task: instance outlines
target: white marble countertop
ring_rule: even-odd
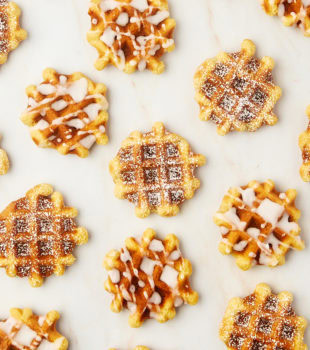
[[[170,0],[171,14],[177,20],[175,52],[165,55],[166,71],[158,77],[146,72],[127,75],[111,66],[100,73],[92,67],[98,53],[86,42],[86,33],[89,27],[88,0],[17,0],[23,11],[22,24],[29,34],[29,38],[11,54],[7,63],[0,68],[0,87],[1,95],[0,130],[3,135],[2,145],[9,154],[12,164],[9,174],[0,178],[0,205],[2,209],[37,183],[46,182],[64,194],[67,203],[79,209],[78,223],[87,228],[90,235],[89,243],[76,249],[77,262],[61,277],[50,277],[39,290],[31,288],[26,280],[6,277],[4,269],[0,269],[0,317],[7,317],[10,307],[30,307],[41,314],[55,308],[62,316],[59,328],[70,341],[71,350],[105,349],[112,346],[128,350],[139,344],[147,345],[154,350],[225,349],[218,337],[218,327],[230,297],[249,295],[258,282],[267,282],[277,291],[288,290],[294,293],[296,311],[310,320],[309,275],[310,254],[308,249],[310,225],[309,185],[302,182],[298,172],[302,157],[297,144],[298,136],[307,126],[305,110],[310,101],[310,39],[304,37],[298,30],[284,27],[279,19],[268,17],[261,9],[258,0]],[[138,329],[131,329],[127,324],[128,312],[114,314],[109,309],[110,297],[103,287],[106,274],[102,266],[103,257],[110,249],[122,247],[125,237],[133,234],[139,235],[148,227],[152,227],[162,236],[172,232],[179,236],[184,253],[193,263],[192,287],[200,293],[200,302],[196,307],[187,306],[180,308],[175,319],[163,325],[151,319]],[[153,215],[144,220],[136,218],[131,204],[114,198],[112,180],[108,170],[108,162],[116,153],[122,140],[134,129],[149,130],[153,121],[164,121],[168,129],[185,137],[195,151],[204,154],[209,162],[198,171],[202,185],[192,200],[184,204],[179,215],[172,218],[163,218]],[[303,252],[289,252],[286,265],[275,269],[256,267],[246,272],[239,270],[232,257],[222,256],[217,249],[220,238],[219,230],[211,220],[229,186],[245,184],[252,179],[263,180],[273,178],[281,192],[291,187],[298,190],[297,206],[303,212],[300,222],[307,247]],[[206,58],[214,56],[221,50],[235,51],[246,37],[256,43],[259,56],[269,55],[275,59],[274,78],[284,91],[275,109],[280,121],[274,127],[264,127],[255,133],[232,133],[224,137],[217,135],[215,124],[199,121],[198,106],[195,101],[192,78],[197,66]],[[55,150],[41,149],[35,146],[19,117],[26,105],[25,87],[29,84],[41,82],[42,69],[52,67],[66,74],[79,70],[96,81],[105,83],[109,89],[110,113],[109,131],[110,143],[106,146],[95,146],[87,159],[59,155]],[[306,343],[310,344],[310,331],[306,332]]]

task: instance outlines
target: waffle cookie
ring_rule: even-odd
[[[57,311],[51,311],[45,316],[38,316],[32,313],[31,309],[18,309],[14,308],[10,310],[11,316],[7,319],[0,322],[0,350],[66,350],[68,347],[68,340],[56,330],[56,324],[60,316]]]
[[[197,70],[194,77],[194,84],[196,92],[195,98],[200,107],[200,116],[201,120],[212,120],[217,126],[217,130],[220,135],[224,135],[233,130],[242,131],[255,131],[264,124],[273,125],[277,122],[277,118],[273,111],[274,106],[281,95],[281,89],[274,84],[272,73],[274,62],[272,58],[268,57],[264,57],[260,60],[254,56],[256,48],[253,42],[249,40],[244,40],[240,52],[230,54],[223,52],[219,53],[215,58],[207,59]]]
[[[173,33],[175,25],[175,20],[170,18],[167,0],[91,0],[91,4],[89,10],[89,14],[91,18],[91,28],[87,36],[89,43],[97,49],[99,57],[94,65],[96,69],[101,70],[110,63],[126,73],[131,73],[137,70],[143,71],[144,69],[148,69],[157,74],[162,73],[164,69],[164,64],[160,59],[165,52],[173,51],[174,47]]]
[[[305,319],[296,315],[292,307],[293,297],[291,293],[287,292],[282,292],[277,295],[272,293],[271,289],[265,284],[258,284],[254,293],[244,298],[234,298],[230,301],[224,316],[220,329],[220,338],[226,345],[228,350],[306,350],[307,346],[303,342],[304,333],[307,323]]]
[[[52,186],[45,184],[41,184],[28,191],[25,197],[11,203],[0,215],[0,267],[4,267],[8,276],[13,277],[28,277],[31,287],[38,287],[42,285],[43,279],[53,274],[62,275],[65,271],[65,267],[73,264],[75,259],[72,253],[76,245],[87,243],[88,235],[86,229],[76,225],[75,218],[78,214],[76,209],[64,206],[63,198],[61,194],[57,192],[53,192]]]
[[[231,254],[236,257],[236,262],[239,267],[244,270],[251,268],[254,264],[263,265],[274,267],[285,263],[285,256],[290,248],[300,250],[304,249],[304,243],[300,238],[300,228],[298,224],[298,220],[300,216],[300,212],[295,206],[296,190],[290,189],[284,193],[280,193],[276,190],[273,182],[270,180],[261,184],[254,180],[246,186],[239,188],[231,188],[224,197],[219,210],[214,217],[214,221],[221,228],[222,240],[218,248],[222,254]]]
[[[107,254],[104,260],[104,266],[108,272],[108,278],[105,284],[105,289],[114,295],[111,305],[112,312],[120,312],[123,308],[127,308],[130,312],[129,323],[131,327],[140,327],[146,319],[154,318],[159,322],[165,322],[175,317],[175,308],[180,307],[183,303],[193,305],[197,303],[198,299],[198,294],[191,289],[189,279],[192,272],[191,264],[188,260],[184,259],[179,249],[179,242],[176,236],[172,234],[169,235],[163,240],[156,238],[156,233],[151,229],[146,229],[140,242],[133,238],[126,239],[125,246],[119,251],[113,250]]]
[[[302,178],[305,182],[309,182],[310,180],[310,122],[309,122],[307,130],[300,135],[299,140],[299,146],[302,152],[303,163],[300,169],[300,174]],[[307,109],[307,114],[310,121],[310,104]]]
[[[8,172],[10,165],[9,160],[7,154],[4,150],[0,148],[0,175],[4,175]],[[1,140],[1,136],[0,138]]]
[[[179,211],[179,205],[184,201],[193,197],[195,190],[199,188],[201,182],[194,176],[194,170],[205,163],[205,157],[199,154],[193,154],[187,141],[181,137],[167,131],[162,123],[156,122],[153,126],[152,131],[144,134],[137,131],[131,133],[129,137],[123,141],[121,148],[116,156],[110,163],[110,172],[116,185],[115,188],[115,196],[121,199],[127,199],[135,205],[136,209],[135,211],[137,216],[143,218],[148,216],[152,211],[163,216],[171,216],[176,215]]]
[[[21,11],[17,4],[11,1],[4,0],[0,0],[0,64],[4,64],[7,60],[9,52],[17,48],[21,41],[27,38],[27,32],[23,29],[20,28],[19,22],[19,18],[21,14]]]
[[[43,82],[37,86],[32,85],[27,87],[26,91],[28,98],[28,106],[26,110],[22,115],[21,119],[23,123],[30,127],[31,136],[34,142],[39,146],[57,149],[60,154],[75,154],[81,157],[87,157],[90,149],[95,142],[98,144],[105,144],[109,141],[106,132],[106,125],[108,120],[106,92],[106,88],[104,84],[96,84],[79,72],[68,75],[64,75],[58,74],[54,69],[46,68],[43,73]]]
[[[273,16],[279,16],[285,26],[295,26],[301,29],[305,36],[310,36],[310,2],[307,0],[260,0],[263,8],[268,15]]]

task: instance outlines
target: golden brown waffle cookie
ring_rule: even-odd
[[[19,22],[19,18],[21,14],[20,9],[16,3],[10,1],[4,0],[0,0],[0,64],[4,64],[7,60],[8,55],[10,51],[14,50],[27,36],[27,32],[23,29],[20,28]]]
[[[206,60],[198,69],[194,77],[194,84],[196,92],[196,99],[200,107],[200,118],[203,120],[210,120],[218,125],[217,130],[220,135],[224,135],[229,132],[234,130],[241,131],[255,131],[264,124],[273,125],[277,122],[277,118],[273,111],[274,105],[281,95],[281,89],[274,84],[272,74],[274,63],[273,59],[269,57],[264,57],[260,60],[254,56],[256,48],[253,42],[249,40],[244,40],[240,52],[230,54],[223,52],[220,53],[214,58]]]
[[[44,81],[38,86],[30,85],[26,90],[28,98],[28,106],[21,118],[24,124],[30,127],[31,136],[33,140],[38,146],[43,147],[56,148],[60,154],[75,154],[81,157],[87,157],[90,149],[95,142],[98,144],[105,144],[109,141],[106,132],[106,125],[108,120],[106,92],[106,88],[104,84],[97,84],[93,82],[81,73],[77,72],[70,75],[65,75],[59,74],[51,68],[46,68],[43,73],[43,77]]]
[[[0,266],[5,268],[9,277],[28,277],[31,286],[38,287],[42,285],[43,279],[53,274],[62,275],[65,271],[65,267],[72,265],[75,259],[72,253],[76,245],[87,243],[88,235],[86,229],[81,227],[77,227],[75,219],[78,213],[75,208],[64,206],[63,198],[61,194],[57,192],[53,192],[52,186],[45,184],[41,184],[28,191],[25,197],[11,203],[0,215]]]
[[[110,63],[127,73],[131,73],[138,69],[141,71],[146,68],[157,74],[162,73],[164,69],[164,64],[160,59],[163,54],[174,49],[174,41],[172,38],[175,25],[175,20],[170,18],[167,0],[91,0],[91,4],[89,10],[89,14],[91,18],[91,29],[87,36],[89,43],[97,49],[99,56],[95,64],[96,69],[101,70]]]
[[[307,0],[260,0],[263,8],[268,15],[272,16],[276,16],[276,15],[280,17],[284,25],[289,26],[295,26],[301,29],[305,36],[310,36],[310,2]]]
[[[60,316],[57,311],[51,311],[45,316],[38,316],[32,313],[31,309],[18,309],[14,308],[10,310],[11,316],[7,319],[0,322],[0,350],[66,350],[68,347],[68,340],[56,330],[56,324]]]
[[[309,183],[310,179],[310,121],[307,130],[300,135],[299,140],[299,146],[302,152],[303,163],[300,169],[300,174],[303,180]],[[310,104],[307,109],[307,113],[309,120],[310,118]]]
[[[135,350],[151,350],[147,347],[143,346],[138,346],[133,349]],[[116,350],[118,349],[112,348],[108,349],[111,350]]]
[[[130,312],[129,323],[131,327],[140,327],[146,319],[153,318],[160,322],[165,322],[175,317],[175,308],[180,306],[184,303],[192,305],[196,304],[198,300],[198,294],[191,289],[189,279],[192,272],[191,264],[188,260],[184,259],[179,249],[179,242],[176,236],[172,234],[166,236],[164,240],[156,239],[156,233],[151,229],[147,229],[143,235],[141,241],[131,238],[126,239],[124,248],[119,251],[113,250],[107,254],[104,260],[104,267],[109,271],[109,276],[105,284],[105,289],[114,295],[111,305],[112,312],[120,312],[123,308],[127,308]]]
[[[10,165],[9,160],[7,154],[4,150],[0,148],[0,175],[4,175],[8,172]],[[1,137],[0,135],[0,139],[1,141]]]
[[[194,172],[195,168],[205,164],[205,157],[199,154],[193,154],[187,141],[181,137],[167,131],[162,123],[156,122],[153,126],[152,131],[144,134],[137,131],[131,133],[129,137],[123,141],[121,148],[116,156],[110,163],[110,172],[116,185],[115,188],[115,196],[121,199],[127,199],[135,205],[136,209],[136,215],[141,218],[146,217],[152,212],[156,213],[163,216],[169,216],[176,215],[179,211],[179,206],[184,200],[192,198],[196,189],[200,187],[200,181],[195,177]]]
[[[307,323],[305,319],[296,315],[292,307],[293,297],[291,293],[287,292],[282,292],[277,295],[272,293],[271,289],[265,284],[258,284],[254,293],[244,298],[234,298],[230,301],[224,316],[220,329],[220,338],[226,345],[228,350],[307,350],[307,346],[303,342],[304,333]]]
[[[244,270],[251,268],[253,264],[266,265],[272,267],[285,264],[285,256],[289,249],[296,249],[300,250],[304,249],[304,243],[300,238],[300,228],[298,224],[298,220],[300,216],[300,212],[295,206],[296,190],[290,189],[284,193],[280,193],[276,190],[273,181],[269,180],[261,184],[254,180],[246,186],[239,188],[231,188],[224,197],[219,210],[214,217],[214,221],[221,229],[221,233],[223,238],[218,248],[222,254],[231,254],[236,257],[236,262],[239,267]]]

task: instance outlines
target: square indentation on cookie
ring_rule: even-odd
[[[182,167],[180,166],[172,166],[174,167],[169,167],[167,170],[167,175],[169,182],[173,182],[180,181],[182,178]]]
[[[14,224],[15,233],[17,234],[22,233],[27,233],[29,230],[29,226],[28,221],[24,218],[16,218]]]
[[[236,325],[242,327],[247,327],[249,323],[250,319],[250,314],[249,314],[245,312],[239,312],[236,316],[235,321]]]
[[[282,339],[291,340],[295,337],[294,336],[295,331],[294,327],[289,324],[285,323],[282,328],[281,331],[280,335]]]
[[[231,112],[235,104],[235,98],[232,96],[228,94],[225,94],[221,100],[219,104],[220,107],[227,112]]]
[[[142,148],[142,155],[144,160],[155,159],[156,157],[156,149],[157,149],[156,145],[144,145]]]
[[[217,63],[213,72],[215,75],[221,78],[223,78],[227,75],[229,71],[229,67],[228,66],[221,63]]]
[[[248,106],[244,106],[238,116],[238,120],[239,120],[244,123],[248,123],[255,119],[255,115]]]
[[[242,93],[242,91],[243,93],[248,84],[246,80],[242,78],[238,77],[236,77],[233,79],[232,86],[233,88],[238,91]]]
[[[15,242],[14,247],[16,257],[25,257],[30,255],[30,244],[28,242],[24,242],[20,241],[22,242]]]
[[[159,192],[149,192],[147,193],[148,199],[148,203],[149,201],[150,206],[156,206],[160,205],[161,201],[161,196]]]
[[[257,331],[264,334],[270,334],[270,333],[272,329],[272,321],[266,318],[262,317],[259,320],[257,327]]]
[[[43,257],[46,256],[52,256],[53,254],[53,249],[54,245],[52,241],[38,241],[38,245],[39,255]]]
[[[119,153],[119,157],[121,162],[128,162],[133,160],[133,149],[132,147],[128,147],[130,148],[121,149]]]
[[[180,203],[184,201],[184,191],[181,189],[177,189],[175,190],[171,190],[170,193],[170,197],[171,203],[175,204]]]
[[[136,183],[136,181],[135,172],[130,170],[129,171],[125,171],[121,173],[121,175],[123,183],[128,184],[132,184]]]
[[[260,88],[256,88],[254,91],[254,92],[251,97],[251,101],[257,105],[261,106],[264,105],[265,101],[267,97],[266,93],[262,90]]]
[[[206,80],[204,84],[201,89],[204,95],[210,99],[214,94],[216,90],[216,88],[214,84],[209,80]]]
[[[50,209],[53,207],[53,203],[52,202],[48,197],[44,196],[39,196],[37,204],[37,208],[38,210],[43,211]]]
[[[52,232],[53,228],[53,223],[51,219],[46,217],[42,217],[37,219],[38,231],[38,233],[42,233],[42,234],[50,232]]]
[[[168,158],[172,158],[179,157],[179,151],[177,146],[171,143],[167,143],[165,146],[166,150],[166,154]]]
[[[158,183],[159,181],[158,173],[158,169],[156,168],[148,168],[144,169],[144,179],[145,183],[150,184]]]

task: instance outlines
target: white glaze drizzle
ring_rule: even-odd
[[[267,236],[262,233],[259,229],[250,226],[246,231],[249,236],[249,240],[243,240],[233,245],[225,237],[221,241],[228,247],[232,247],[235,251],[240,252],[244,251],[252,240],[254,240],[260,250],[259,264],[274,266],[278,263],[275,257],[272,256],[272,252],[279,253],[280,245],[289,248],[291,247],[281,241],[274,235],[273,231],[277,228],[281,230],[287,235],[292,235],[291,232],[296,232],[300,229],[297,223],[289,221],[289,216],[284,205],[274,202],[267,198],[261,200],[257,198],[254,188],[249,187],[243,190],[242,188],[237,188],[241,196],[241,203],[239,207],[242,209],[250,210],[254,213],[258,214],[264,221],[260,228],[264,229],[268,223],[272,226],[271,233]],[[225,235],[231,230],[235,230],[244,231],[245,229],[246,223],[241,221],[236,212],[236,208],[233,207],[224,213],[218,213],[214,216],[232,226],[229,230],[226,226],[221,226],[221,234]],[[288,200],[285,193],[280,193],[279,198],[287,203]],[[250,251],[249,256],[254,259],[257,255]],[[258,204],[258,207],[254,206],[254,202]],[[231,249],[227,248],[227,253],[229,253]]]
[[[48,334],[43,332],[43,331],[39,334],[25,324],[18,320],[10,316],[7,320],[0,322],[0,327],[1,331],[5,333],[11,341],[11,343],[15,348],[19,350],[24,350],[26,346],[28,348],[31,350],[58,350],[63,342],[64,338],[60,337],[51,343],[48,338]],[[38,320],[39,325],[41,328],[43,324],[46,320],[46,317],[41,316]]]
[[[117,58],[117,64],[120,69],[124,69],[126,61],[126,57],[122,49],[115,49],[114,44],[117,40],[118,44],[118,48],[120,48],[122,37],[128,37],[132,42],[134,49],[133,53],[136,58],[129,63],[132,65],[137,65],[139,70],[141,71],[145,69],[147,65],[147,59],[151,56],[155,56],[156,52],[161,48],[167,49],[174,44],[174,40],[163,37],[156,32],[156,27],[166,20],[169,16],[169,12],[165,10],[164,11],[158,10],[153,16],[152,13],[154,7],[149,5],[147,0],[132,0],[129,3],[121,1],[111,0],[102,0],[101,5],[102,15],[105,26],[105,29],[100,38],[112,51]],[[141,28],[145,25],[144,22],[147,22],[151,27],[151,34],[147,36],[143,36],[136,37],[128,31],[125,31],[123,27],[130,23],[135,23]],[[115,10],[113,9],[118,9],[120,13],[115,22],[108,22],[105,15],[107,11]],[[134,9],[134,15],[130,18],[125,8],[129,6]],[[116,24],[116,29],[112,29],[111,25],[113,25]]]
[[[160,280],[166,284],[170,288],[175,300],[175,308],[183,304],[183,300],[178,289],[178,278],[179,272],[174,267],[175,261],[182,257],[181,253],[178,248],[169,254],[165,249],[163,242],[157,239],[153,239],[149,244],[148,249],[153,252],[153,257],[145,256],[141,259],[139,270],[135,268],[133,262],[130,252],[125,248],[121,249],[120,259],[124,264],[125,268],[125,272],[119,272],[116,277],[115,269],[109,271],[109,277],[116,287],[120,289],[123,297],[126,301],[127,307],[131,313],[136,312],[137,308],[136,303],[136,293],[137,291],[134,285],[130,284],[126,289],[123,284],[118,285],[122,276],[127,279],[131,283],[134,276],[138,279],[137,288],[143,289],[147,285],[151,288],[152,292],[148,293],[146,288],[142,293],[145,299],[145,308],[151,309],[150,316],[156,318],[159,311],[159,307],[162,301],[161,295],[158,293],[153,277],[154,270],[158,265],[162,270]],[[164,266],[158,254],[163,254],[166,263]],[[143,272],[146,276],[146,281],[141,280],[141,276],[143,279]]]
[[[43,131],[53,126],[58,125],[65,124],[78,130],[82,130],[87,125],[94,121],[102,110],[107,110],[108,106],[108,103],[104,95],[100,94],[88,95],[88,83],[87,79],[83,77],[73,82],[69,83],[67,77],[60,74],[59,81],[56,85],[45,83],[41,84],[37,87],[37,91],[42,95],[47,96],[40,101],[37,101],[31,97],[27,100],[29,106],[25,113],[38,113],[43,118],[38,120],[36,124],[31,128],[34,129]],[[79,143],[86,148],[90,148],[96,140],[93,129],[78,135],[89,134],[79,141]],[[83,108],[66,114],[64,110],[70,105],[74,105],[82,101],[86,101],[94,98],[96,102],[90,103]],[[50,124],[45,118],[47,109],[53,110],[57,113],[61,113],[60,117],[53,119]],[[68,94],[71,98],[70,102],[58,97],[67,96]],[[87,117],[82,120],[77,116],[84,112]],[[98,128],[99,132],[105,134],[105,127],[103,126]],[[69,140],[72,136],[69,130],[66,139]],[[55,139],[53,135],[48,139],[51,141]],[[69,149],[71,150],[75,149],[76,145],[74,145]],[[58,142],[62,142],[61,138]],[[50,129],[51,133],[54,130]]]

